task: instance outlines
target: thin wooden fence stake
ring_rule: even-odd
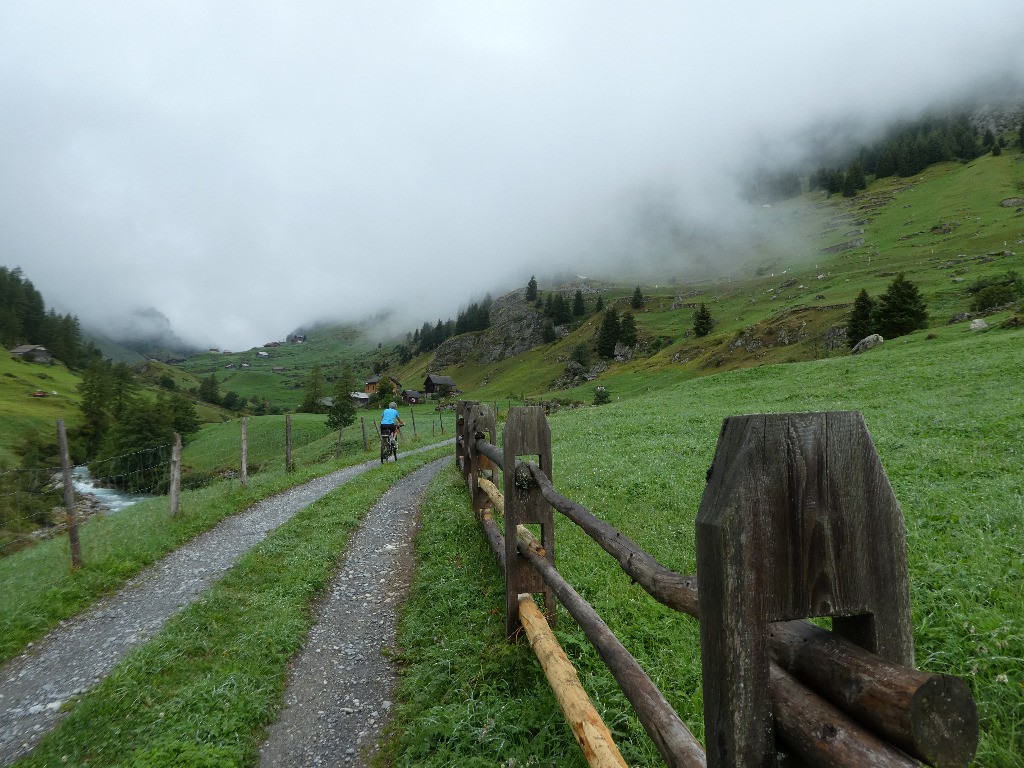
[[[243,487],[247,486],[247,469],[248,459],[247,436],[247,422],[246,417],[242,417],[240,422],[241,452],[240,475],[240,482]]]
[[[63,419],[57,420],[58,436],[60,446],[64,492],[64,498],[71,558],[72,569],[77,570],[83,566],[75,506],[75,498],[72,480],[71,464],[68,446],[65,424]]]
[[[290,472],[294,471],[294,467],[292,455],[292,427],[291,414],[286,414],[285,426],[286,425],[285,445],[286,461],[285,466],[286,472]]]
[[[361,417],[362,437],[362,447],[364,451],[368,450],[367,434],[365,417]]]
[[[410,406],[410,412],[413,431],[414,438],[417,437],[417,430],[414,410]]]
[[[169,495],[170,515],[173,519],[178,516],[179,510],[180,486],[181,482],[181,456],[182,446],[181,435],[175,431],[172,450],[171,465],[171,473]]]

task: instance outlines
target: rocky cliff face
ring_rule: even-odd
[[[448,339],[438,347],[429,370],[435,371],[466,362],[491,363],[521,354],[542,343],[545,320],[543,314],[525,299],[525,288],[493,300],[490,312],[490,327],[486,330],[464,334]]]

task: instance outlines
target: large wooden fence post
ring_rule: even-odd
[[[364,451],[368,451],[368,446],[366,424],[365,417],[360,417],[361,421],[362,435],[362,447]]]
[[[475,443],[478,438],[484,438],[493,445],[496,444],[497,428],[495,415],[486,405],[474,404],[466,408],[464,434],[466,442],[467,460],[468,466],[467,479],[475,512],[491,509],[494,503],[486,492],[479,487],[478,481],[482,472],[490,472],[490,480],[496,483],[496,469],[490,460],[476,449]]]
[[[83,566],[77,522],[71,464],[65,425],[63,419],[57,419],[57,426],[62,468],[62,474],[64,489],[64,499],[72,569],[79,569]]]
[[[469,409],[477,404],[477,401],[460,400],[456,404],[456,418],[454,432],[456,440],[455,450],[456,456],[456,463],[468,484],[469,478],[468,443],[469,439],[467,431],[467,414]]]
[[[240,468],[240,482],[243,487],[247,485],[247,471],[248,459],[247,436],[247,421],[246,417],[242,417],[240,421],[240,435],[241,445]]]
[[[708,767],[760,768],[775,764],[776,754],[769,689],[768,622],[818,616],[833,616],[833,631],[886,659],[912,668],[913,660],[905,534],[903,517],[861,415],[853,412],[741,416],[725,419],[696,522],[702,667]]]
[[[555,618],[555,600],[553,591],[544,582],[540,575],[517,550],[517,527],[521,524],[539,524],[541,529],[540,539],[545,558],[554,565],[554,528],[552,508],[534,485],[525,478],[518,478],[516,472],[516,459],[520,456],[537,456],[539,467],[549,479],[552,475],[551,433],[542,408],[537,406],[515,408],[509,412],[503,434],[503,463],[504,527],[506,578],[506,636],[510,641],[514,640],[521,626],[519,618],[519,593],[544,593],[544,613],[553,626]]]
[[[172,447],[171,470],[169,497],[170,515],[172,518],[177,517],[179,510],[181,475],[181,460],[182,444],[181,435],[175,431],[174,436],[174,442]]]

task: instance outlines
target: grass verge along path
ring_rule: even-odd
[[[100,684],[64,707],[71,710],[66,720],[18,765],[234,766],[252,763],[261,733],[278,708],[288,659],[302,642],[311,621],[311,604],[333,574],[340,553],[361,517],[396,479],[451,449],[443,448],[404,458],[363,475],[297,513],[247,553],[199,599],[173,616],[153,640],[137,648]]]

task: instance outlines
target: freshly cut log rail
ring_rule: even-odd
[[[968,685],[957,677],[919,671],[888,661],[841,637],[801,620],[772,623],[767,632],[772,661],[769,682],[777,731],[789,748],[812,763],[839,765],[915,765],[910,756],[934,766],[965,766],[972,760],[978,741],[978,712]],[[539,466],[529,461],[515,460],[514,486],[524,492],[538,492],[548,504],[574,522],[619,563],[625,573],[660,603],[699,619],[698,576],[679,574],[666,567],[623,534],[578,503],[562,495]],[[575,593],[543,555],[543,549],[525,528],[519,527],[518,550],[540,574],[589,636],[588,628],[572,608]],[[504,466],[504,453],[479,431],[458,436],[467,466],[471,455],[486,457],[497,468]],[[504,560],[504,539],[496,523],[487,515],[482,516],[485,534],[500,561]],[[500,511],[503,507],[502,494],[482,475],[472,480]],[[667,760],[670,765],[697,765],[691,755],[684,761]]]

